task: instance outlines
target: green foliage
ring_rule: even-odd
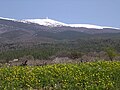
[[[115,50],[115,49],[108,47],[110,48],[106,48],[105,52],[106,50],[108,57],[109,55],[110,60],[113,61],[113,59],[116,55],[117,57],[117,54]]]
[[[70,53],[70,58],[75,59],[81,58],[83,54],[83,53],[75,51],[74,51]]]
[[[34,59],[47,59],[51,56],[55,54],[57,51],[57,50],[49,48],[45,48],[47,49],[31,49],[17,50],[2,52],[0,54],[0,59],[3,60],[9,60],[7,61],[12,60],[18,58],[25,57],[26,56],[30,56],[28,55],[33,56]]]
[[[33,43],[31,42],[27,43],[29,42],[22,43],[18,42],[20,43],[0,43],[0,60],[7,61],[12,60],[18,58],[19,58],[30,55],[34,57],[34,59],[48,59],[50,56],[55,55],[60,52],[67,52],[66,55],[69,54],[68,56],[71,56],[73,58],[77,58],[81,57],[82,53],[87,54],[85,53],[93,52],[97,52],[104,51],[104,47],[105,48],[111,47],[115,49],[115,51],[113,49],[111,54],[108,53],[108,56],[112,56],[110,55],[113,54],[113,56],[111,60],[114,58],[114,53],[112,53],[116,51],[119,53],[120,51],[120,39],[118,38],[104,38],[100,37],[94,38],[96,37],[92,37],[90,38],[82,38],[78,40],[69,41],[63,40],[65,41],[58,41],[51,43]],[[111,52],[111,50],[109,51],[108,49],[108,52]],[[79,56],[78,54],[79,52]]]
[[[91,62],[86,63],[70,64],[59,64],[43,66],[38,66],[32,67],[28,66],[24,67],[21,66],[7,67],[0,68],[0,90],[24,90],[28,89],[32,90],[36,89],[41,90],[119,90],[120,86],[120,62]]]

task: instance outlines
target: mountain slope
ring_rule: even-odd
[[[6,18],[0,18],[0,42],[8,41],[12,42],[16,41],[19,42],[23,41],[28,42],[26,41],[32,42],[37,41],[35,42],[53,41],[51,42],[58,40],[65,40],[63,39],[72,40],[82,38],[86,38],[93,36],[97,34],[100,34],[101,37],[103,33],[105,37],[106,32],[108,36],[109,32],[111,34],[117,34],[117,36],[119,36],[120,30],[116,28],[110,27],[103,27],[94,25],[78,24],[67,24],[57,21],[50,19],[32,19],[18,20]]]

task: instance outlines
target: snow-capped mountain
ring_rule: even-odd
[[[74,27],[78,28],[76,27],[80,28],[78,27],[82,28],[80,27],[86,28],[99,29],[109,28],[112,29],[119,29],[120,31],[120,28],[111,27],[107,26],[102,26],[87,24],[68,24],[64,23],[51,19],[48,18],[44,19],[27,19],[19,20],[7,18],[0,17],[0,19],[10,20],[20,22],[26,23],[30,24],[28,23],[33,23],[45,26],[56,27],[66,26],[69,27]]]
[[[57,21],[51,19],[45,18],[47,19],[29,19],[21,20],[22,22],[31,23],[29,22],[34,23],[41,25],[55,27],[65,26],[72,27],[80,27],[87,28],[100,29],[108,28],[115,29],[120,29],[118,28],[106,26],[102,26],[87,24],[68,24]]]
[[[76,39],[83,38],[91,36],[100,34],[101,36],[99,37],[102,37],[102,35],[106,37],[110,35],[111,38],[111,36],[115,37],[118,36],[119,38],[120,30],[120,29],[111,27],[107,27],[94,25],[86,24],[68,24],[64,23],[54,20],[46,18],[47,19],[28,19],[20,20],[5,18],[0,17],[0,41],[5,42],[11,41],[10,42],[14,41],[18,42],[19,41],[25,41],[31,42],[31,41],[35,42],[41,41],[39,42],[44,41],[42,42],[47,41],[47,42],[50,41],[58,40],[71,39]]]
[[[51,19],[45,18],[47,19],[30,19],[20,20],[27,23],[32,22],[30,23],[35,23],[41,25],[54,27],[67,26],[67,24],[57,21]]]

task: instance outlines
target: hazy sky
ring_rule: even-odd
[[[100,25],[108,26],[119,27],[120,29],[120,0],[0,0],[0,17],[5,17],[18,19],[35,18],[43,18],[48,17],[52,19],[53,19],[66,23],[84,23]]]

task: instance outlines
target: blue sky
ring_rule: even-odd
[[[16,19],[41,18],[49,17],[49,18],[53,19],[66,23],[80,23],[93,24],[106,26],[119,27],[120,29],[120,0],[0,0],[0,17],[14,18]]]

